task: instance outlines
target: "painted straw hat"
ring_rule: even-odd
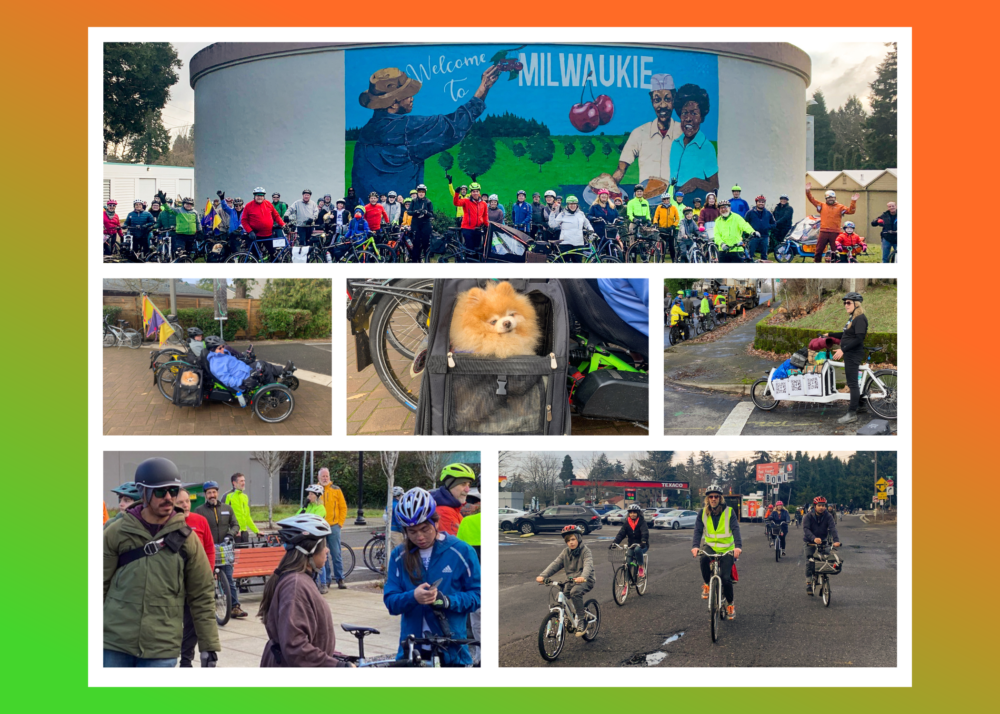
[[[390,107],[395,102],[414,96],[420,89],[422,85],[420,81],[411,78],[404,72],[394,67],[377,70],[370,78],[369,90],[360,95],[359,102],[363,107],[371,109],[384,109]]]

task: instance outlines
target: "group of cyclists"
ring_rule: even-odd
[[[220,191],[199,211],[191,197],[169,199],[160,191],[149,205],[139,198],[123,221],[117,214],[117,203],[113,198],[105,204],[103,233],[105,260],[136,262],[289,262],[298,259],[314,262],[481,262],[487,260],[523,261],[527,252],[560,262],[755,262],[773,254],[792,228],[794,210],[784,193],[770,210],[765,195],[757,196],[752,205],[743,199],[740,185],[732,186],[732,199],[718,199],[714,192],[687,203],[673,180],[662,195],[648,199],[643,184],[634,185],[632,198],[600,188],[588,209],[575,194],[564,198],[551,189],[529,195],[520,189],[509,208],[475,181],[456,188],[447,174],[455,226],[437,234],[434,229],[435,210],[424,183],[412,188],[407,196],[393,192],[358,197],[352,187],[344,198],[335,199],[329,194],[314,200],[310,188],[289,206],[276,191],[267,199],[264,187],[256,187],[249,203]],[[835,193],[828,190],[825,204],[814,200],[821,222],[817,259],[829,245],[839,261],[851,261],[867,246],[851,221],[840,225],[843,216],[854,213],[854,199],[848,207],[837,203]],[[882,227],[883,249],[895,244],[896,228],[895,204],[871,224]]]
[[[103,540],[104,580],[104,667],[163,667],[190,666],[196,642],[202,666],[215,667],[221,647],[216,620],[214,535],[204,517],[192,513],[178,466],[168,459],[156,456],[139,463],[120,513],[106,522]],[[421,488],[394,491],[392,522],[400,537],[388,557],[383,594],[385,608],[400,620],[400,645],[395,662],[409,665],[436,662],[441,666],[473,666],[478,660],[480,599],[479,518],[460,515],[461,506],[479,499],[474,470],[458,462],[442,468],[439,488],[431,492]],[[285,553],[271,576],[267,577],[258,612],[269,638],[261,658],[260,667],[366,666],[366,660],[338,652],[331,609],[318,584],[327,565],[330,541],[339,542],[339,527],[320,514],[319,493],[294,516],[278,521],[276,537]],[[219,489],[213,481],[205,492]],[[349,626],[352,632],[371,628]],[[471,624],[473,639],[466,637]]]
[[[701,295],[694,291],[679,290],[675,296],[669,299],[669,310],[670,344],[675,344],[694,337],[724,323],[727,318],[727,295],[725,291],[702,291]]]
[[[743,550],[738,510],[726,504],[721,487],[713,484],[706,489],[704,504],[695,523],[691,546],[692,557],[698,558],[703,580],[701,598],[708,600],[712,556],[721,556],[722,595],[726,604],[726,615],[729,620],[735,620],[734,567]],[[596,585],[596,577],[591,550],[583,544],[582,534],[576,525],[567,525],[561,532],[567,548],[535,579],[541,584],[563,569],[567,578],[562,590],[574,606],[574,618],[582,614],[583,596]],[[814,555],[817,549],[830,542],[835,548],[841,545],[835,519],[827,507],[826,497],[817,496],[802,521],[806,566],[807,595],[813,596]],[[627,510],[627,517],[610,545],[608,550],[621,546],[626,548],[629,567],[638,568],[638,578],[643,578],[649,549],[649,531],[640,505],[632,503]],[[783,553],[790,517],[779,500],[765,519],[767,527],[780,531],[781,547]],[[576,635],[583,636],[583,623],[578,621],[572,622]]]

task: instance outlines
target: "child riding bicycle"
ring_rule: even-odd
[[[585,623],[583,619],[584,607],[583,596],[591,590],[596,583],[596,575],[593,563],[593,557],[589,548],[583,544],[581,533],[575,525],[568,525],[561,530],[566,547],[542,572],[535,580],[541,583],[563,569],[569,581],[563,585],[563,592],[568,595],[573,605],[574,627],[577,637],[582,637],[585,632]],[[558,593],[556,588],[550,588],[550,607],[558,606]]]
[[[649,548],[649,534],[648,527],[643,516],[641,506],[634,503],[627,508],[627,516],[613,542],[609,547],[609,551],[623,541],[627,539],[628,555],[629,561],[638,564],[638,578],[643,578],[645,574],[645,556]]]

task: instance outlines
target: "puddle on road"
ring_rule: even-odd
[[[646,667],[657,666],[668,656],[667,652],[660,650],[646,653],[638,653],[621,663],[621,667]],[[667,638],[660,647],[665,646],[680,639],[686,633],[680,632]]]

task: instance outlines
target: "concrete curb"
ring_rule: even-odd
[[[322,374],[300,369],[296,369],[293,375],[299,379],[298,380],[312,383],[326,387],[331,387],[333,379],[331,375],[324,375]]]
[[[728,383],[705,383],[689,381],[672,380],[664,378],[666,383],[680,386],[739,394],[746,396],[750,394],[752,384]]]

